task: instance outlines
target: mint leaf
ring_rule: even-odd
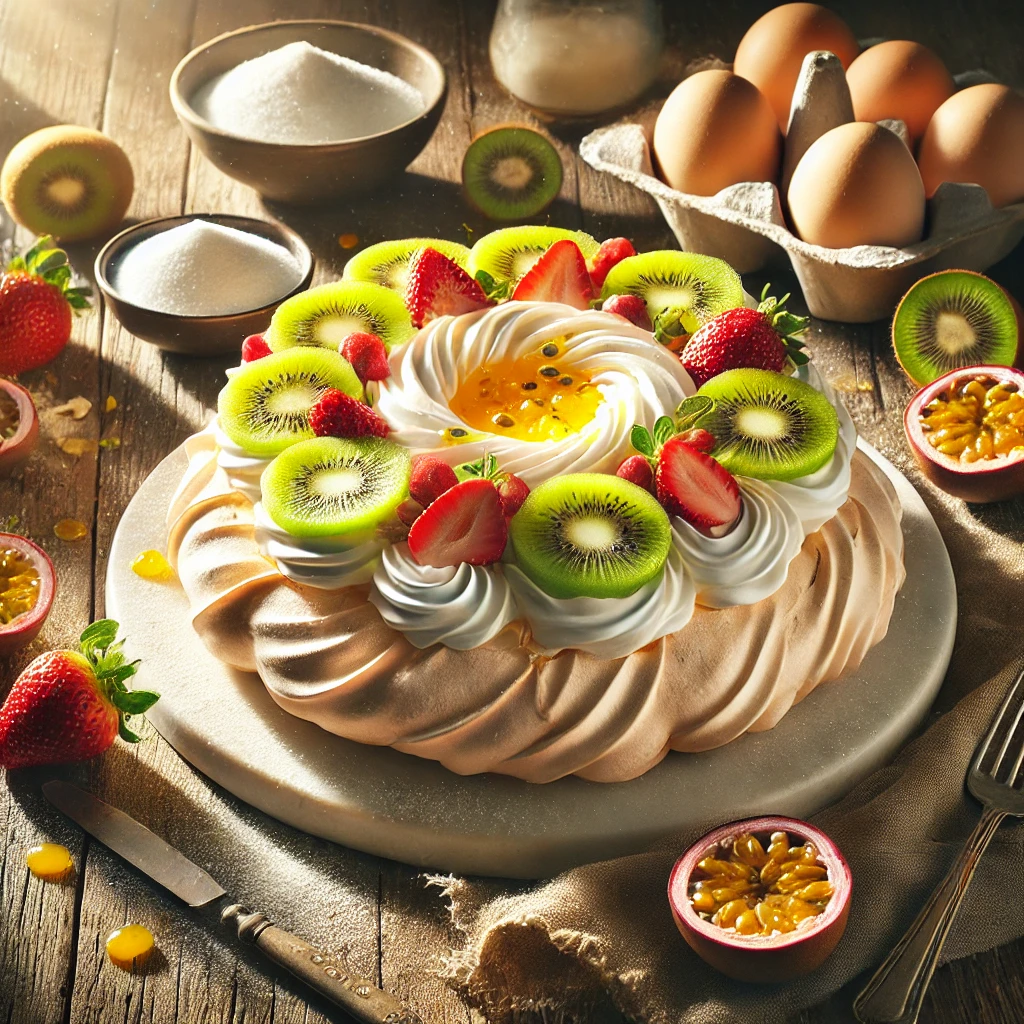
[[[638,424],[633,426],[630,437],[633,448],[641,454],[653,459],[655,451],[655,445],[651,434],[645,426]]]
[[[93,623],[84,630],[80,638],[80,642],[83,652],[87,654],[97,650],[102,651],[114,644],[119,626],[117,622],[111,619],[102,619]]]
[[[655,423],[653,433],[655,443],[657,447],[661,447],[675,432],[675,424],[672,418],[668,416],[660,416]]]
[[[712,412],[715,406],[714,400],[704,395],[694,395],[682,401],[677,407],[675,413],[675,427],[677,432],[682,432],[691,428],[700,420]]]

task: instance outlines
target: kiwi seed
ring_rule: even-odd
[[[416,252],[425,247],[430,247],[451,259],[464,269],[470,252],[466,246],[443,239],[425,238],[410,238],[398,240],[383,241],[370,246],[351,257],[344,267],[343,279],[373,283],[391,289],[404,297],[407,284],[409,263]]]
[[[897,359],[914,384],[922,386],[957,368],[975,365],[1014,365],[1019,345],[1017,316],[1009,299],[1001,287],[984,275],[964,270],[948,270],[924,277],[911,287],[899,304],[892,324],[892,337]]]
[[[37,130],[19,141],[9,153],[0,172],[0,198],[14,220],[38,235],[51,235],[62,243],[92,238],[110,233],[120,224],[131,201],[134,184],[132,167],[123,149],[101,132],[73,125],[58,125]]]
[[[517,567],[540,588],[555,598],[593,597],[600,598],[627,597],[659,574],[667,557],[671,540],[671,527],[666,513],[650,493],[630,482],[609,474],[569,474],[550,478],[533,490],[509,525]]]
[[[803,381],[785,374],[753,369],[736,369],[721,373],[704,384],[696,394],[712,398],[715,403],[711,411],[694,424],[710,432],[716,441],[710,454],[733,474],[761,479],[792,480],[812,473],[827,463],[834,453],[838,440],[838,419],[835,409],[824,395]]]
[[[562,163],[557,151],[547,138],[530,128],[511,125],[494,127],[476,137],[467,148],[462,165],[462,182],[467,199],[480,212],[492,220],[509,221],[532,217],[547,208],[560,192],[563,174]]]

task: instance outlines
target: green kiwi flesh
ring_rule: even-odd
[[[534,489],[508,525],[517,567],[549,596],[565,599],[578,597],[615,598],[630,596],[659,574],[666,560],[671,542],[671,527],[666,513],[649,491],[611,474],[569,474],[550,478]]]
[[[597,252],[600,244],[591,236],[583,232],[547,226],[518,226],[498,229],[480,238],[471,249],[467,269],[472,277],[482,270],[499,282],[509,281],[513,287],[532,267],[554,242],[564,239],[571,239],[579,246],[585,259],[591,259]]]
[[[276,352],[295,346],[319,346],[337,351],[343,339],[353,332],[366,332],[380,336],[387,350],[410,339],[416,332],[402,297],[388,288],[362,281],[342,280],[313,288],[287,299],[274,313],[266,337],[269,347]]]
[[[602,288],[602,300],[617,294],[632,294],[641,297],[646,303],[652,322],[656,321],[659,315],[675,310],[679,312],[681,324],[687,334],[693,334],[700,326],[721,313],[744,304],[744,294],[740,276],[724,261],[714,257],[675,250],[656,250],[628,257],[614,266],[608,274]]]
[[[893,321],[892,336],[896,355],[902,367],[915,384],[923,386],[958,368],[976,365],[1014,365],[1019,343],[1017,317],[1009,299],[1000,286],[985,276],[970,271],[950,270],[927,276],[915,283],[900,302]]]
[[[735,369],[721,373],[704,384],[696,393],[714,399],[715,407],[695,424],[711,433],[715,440],[711,455],[734,475],[761,479],[792,480],[814,472],[832,459],[838,440],[838,415],[828,399],[804,381],[776,372],[753,369]]]
[[[327,349],[309,348],[293,348],[270,355],[246,364],[234,372],[218,396],[218,419],[221,430],[236,444],[250,454],[265,457],[275,455],[297,442],[313,436],[308,413],[327,389],[335,388],[361,400],[363,393],[362,386],[352,366],[340,355]]]
[[[548,207],[558,195],[562,184],[563,168],[558,152],[548,139],[532,129],[515,126],[499,126],[480,135],[467,147],[462,166],[462,182],[467,199],[480,212],[492,220],[513,221],[533,217]]]
[[[0,198],[14,220],[38,235],[50,234],[63,243],[107,235],[120,225],[131,201],[134,185],[131,163],[122,148],[101,132],[73,125],[57,125],[41,129],[25,137],[12,148],[0,171]]]
[[[299,442],[277,456],[261,475],[262,506],[273,521],[290,534],[301,537],[342,537],[354,540],[369,539],[376,527],[391,518],[408,493],[411,464],[410,452],[397,444],[377,438],[350,439],[323,437]]]
[[[443,239],[425,238],[410,238],[408,239],[383,241],[370,246],[356,254],[346,263],[343,274],[343,280],[368,282],[388,288],[404,297],[408,276],[408,266],[413,256],[419,249],[429,247],[441,253],[465,269],[470,251],[466,246]]]

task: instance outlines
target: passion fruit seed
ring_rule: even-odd
[[[743,833],[733,838],[730,844],[717,847],[698,861],[689,892],[691,906],[704,920],[742,935],[763,936],[788,933],[822,912],[832,895],[833,888],[813,842],[791,847],[789,834],[776,831],[770,835],[767,851],[760,839],[752,833]]]
[[[0,441],[14,437],[20,424],[20,417],[17,404],[12,397],[4,391],[0,391]]]
[[[40,576],[34,565],[17,550],[12,548],[0,548],[0,625],[7,625],[19,616],[32,610],[37,603],[41,582]]]
[[[1005,457],[1017,452],[1024,452],[1024,398],[1014,381],[998,381],[992,378],[974,378],[936,397],[920,413],[921,427],[929,444],[940,452],[963,463]]]

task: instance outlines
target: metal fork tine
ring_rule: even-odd
[[[999,765],[1008,751],[1014,734],[1024,712],[1024,668],[1022,668],[1008,692],[986,735],[978,747],[972,765],[972,771],[981,772],[983,761],[994,739],[999,733],[1006,719],[1012,713],[1012,709],[1019,701],[1014,722],[1007,731],[989,774],[995,779]]]

